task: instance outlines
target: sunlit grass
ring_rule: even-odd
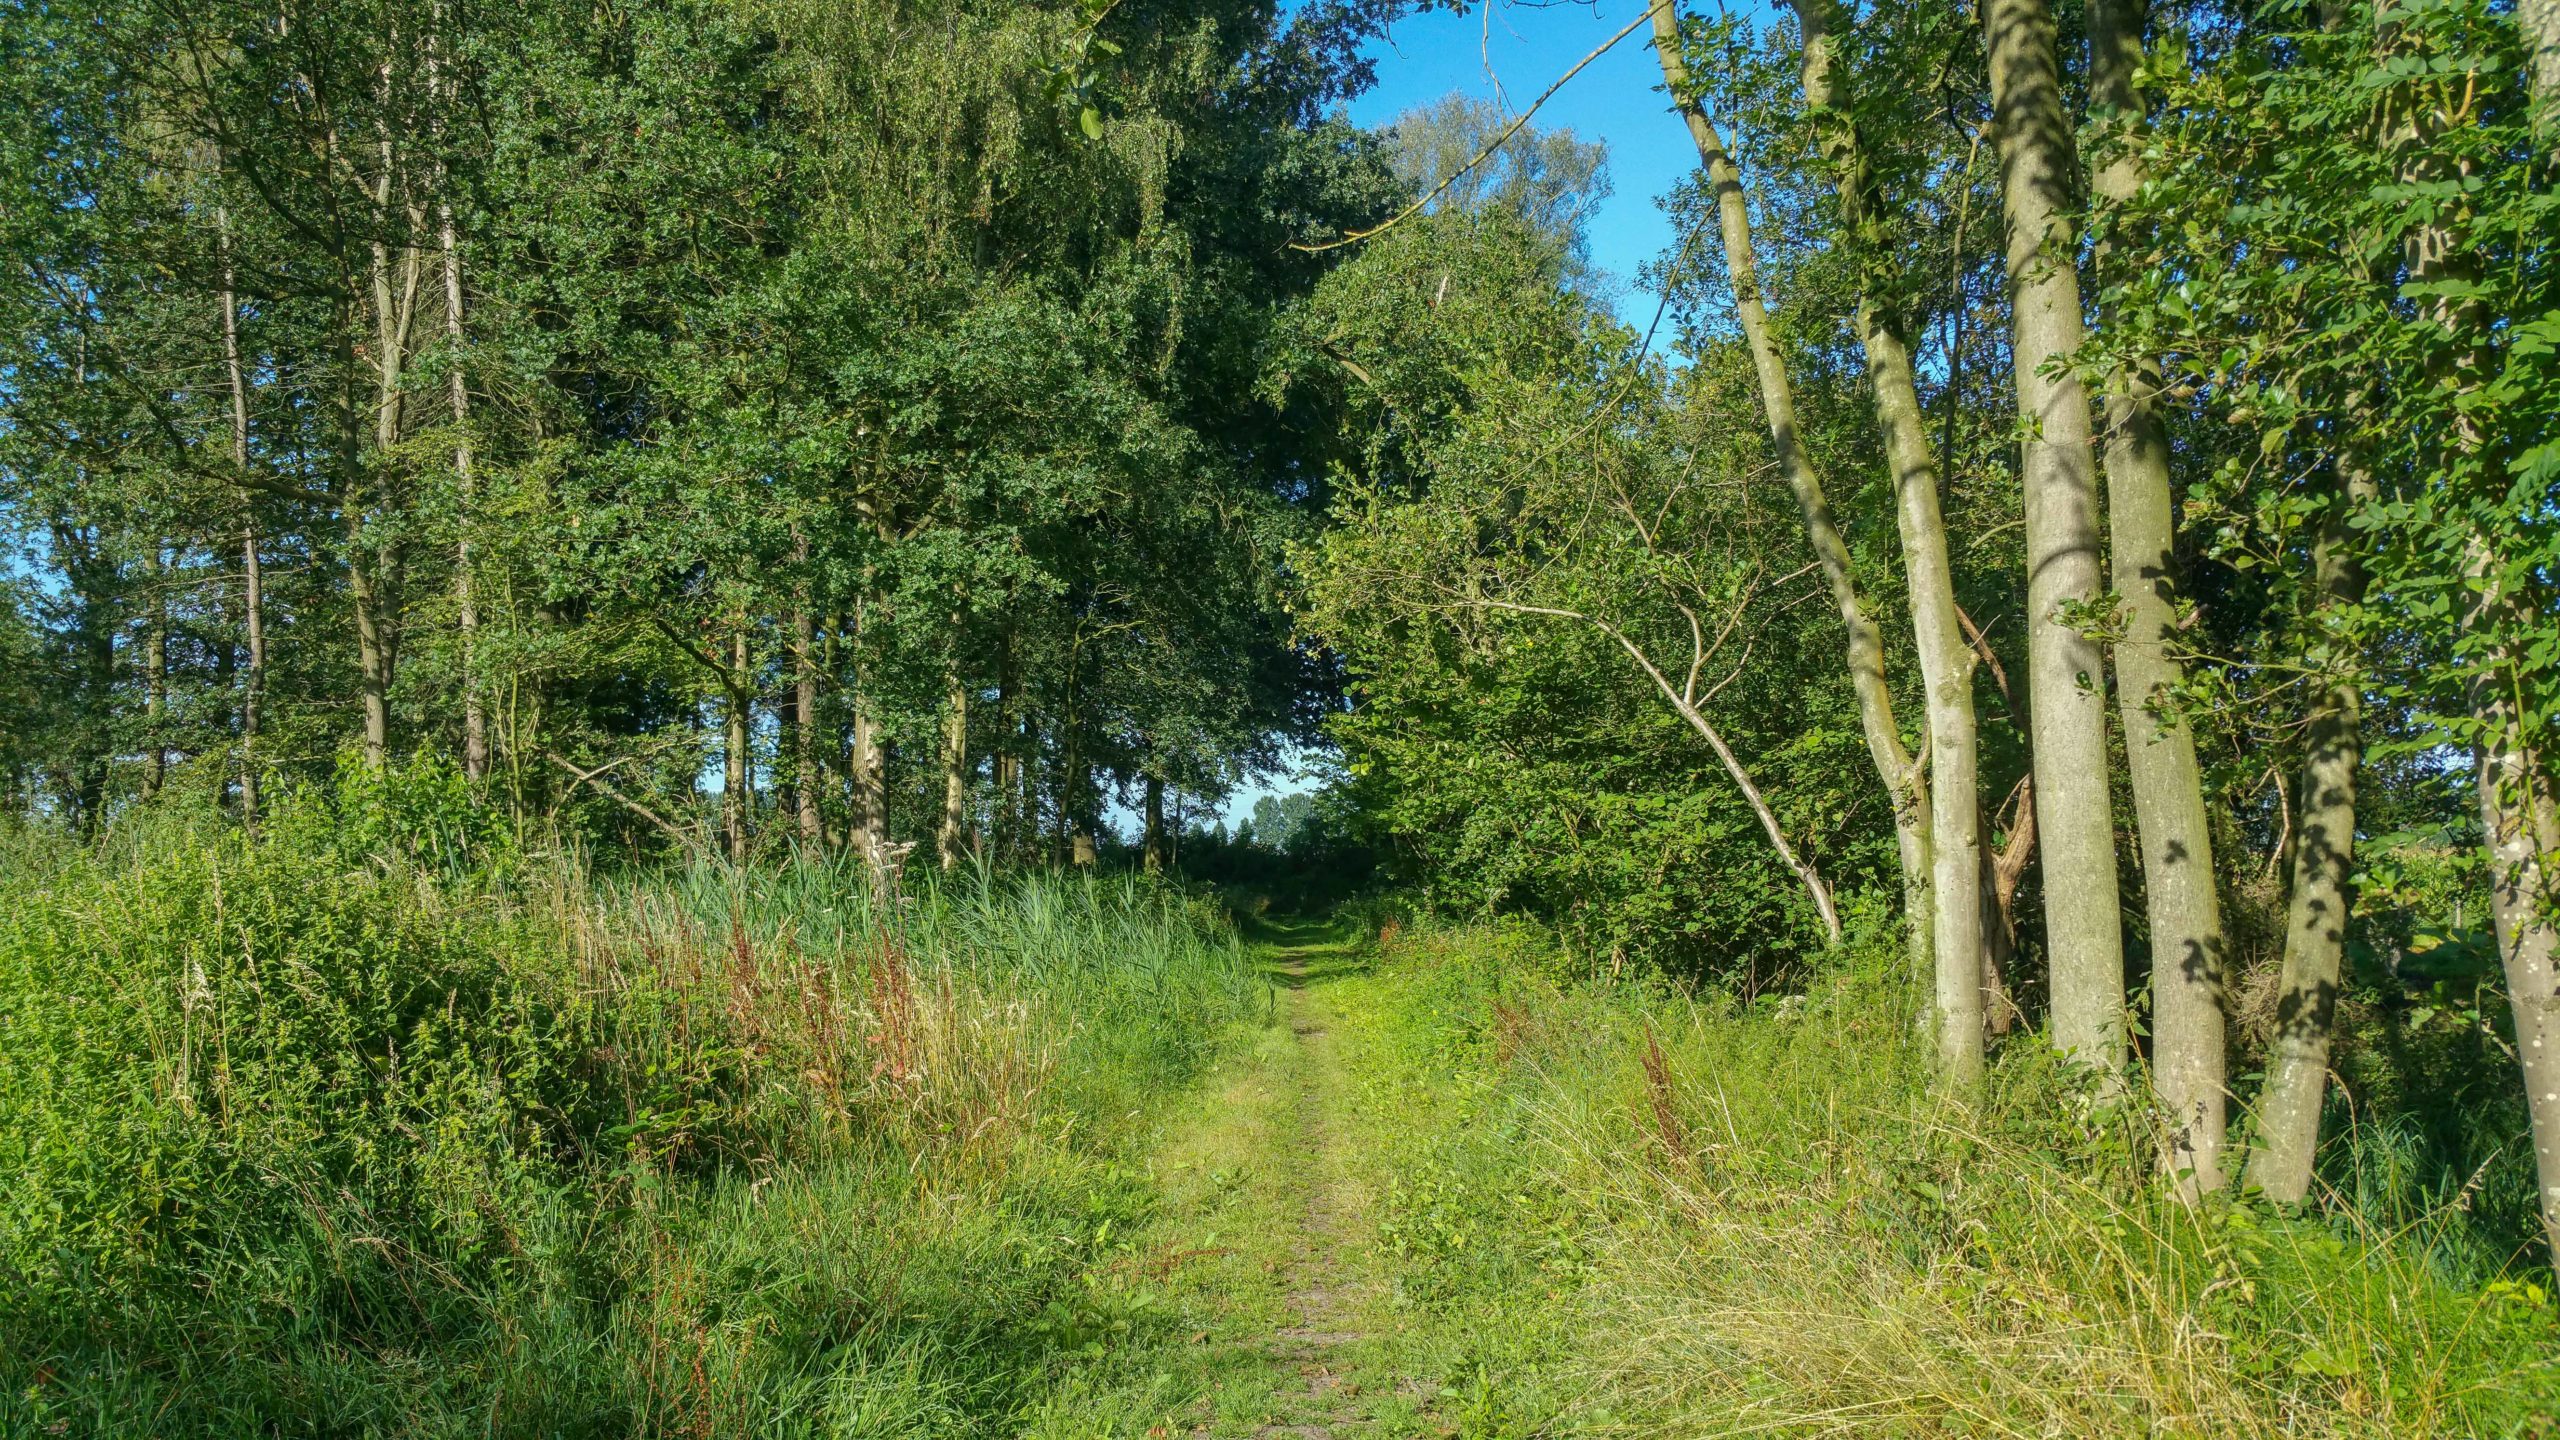
[[[1224,919],[1169,888],[1129,876],[922,876],[901,903],[878,904],[853,866],[812,858],[776,868],[692,865],[597,876],[574,857],[488,836],[434,857],[350,848],[345,800],[278,811],[258,844],[212,824],[165,822],[95,848],[27,843],[0,862],[0,1434],[118,1435],[998,1435],[1063,1381],[1087,1334],[1122,1334],[1087,1276],[1155,1204],[1132,1142],[1267,1000]]]
[[[1744,1006],[1639,986],[1575,983],[1530,940],[1463,931],[1397,940],[1366,996],[1375,1062],[1430,1104],[1388,1122],[1381,1163],[1399,1188],[1387,1229],[1402,1245],[1413,1291],[1481,1362],[1500,1372],[1504,1336],[1541,1335],[1543,1352],[1577,1355],[1565,1374],[1517,1371],[1487,1413],[1557,1416],[1550,1428],[1652,1435],[2525,1435],[2560,1409],[2559,1334],[2536,1265],[2479,1273],[2457,1197],[2424,1215],[2371,1216],[2344,1202],[2298,1217],[2239,1200],[2185,1208],[2153,1184],[2139,1108],[2091,1105],[2027,1046],[2015,1048],[1980,1108],[1933,1099],[1905,997],[1889,982],[1842,975],[1802,1000]],[[2348,1135],[2327,1169],[2345,1175],[2371,1164]]]

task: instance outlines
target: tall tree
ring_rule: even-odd
[[[1930,878],[1927,781],[1905,746],[1893,713],[1881,635],[1861,597],[1824,483],[1805,445],[1785,356],[1772,330],[1760,285],[1748,203],[1740,170],[1691,82],[1683,52],[1682,24],[1676,0],[1660,0],[1649,13],[1655,52],[1670,98],[1692,137],[1713,198],[1730,290],[1780,473],[1794,498],[1847,640],[1846,657],[1870,760],[1893,803],[1911,947],[1927,968],[1935,927]]]
[[[2104,1073],[2121,1069],[2125,1052],[2124,974],[2102,653],[2088,631],[2101,590],[2100,522],[2088,396],[2072,364],[2085,338],[2073,208],[2077,165],[2056,52],[2055,22],[2048,0],[1985,0],[1982,10],[2004,209],[2014,382],[2022,444],[2021,478],[2025,493],[2030,708],[2054,1043],[2066,1055]]]
[[[2224,1136],[2226,938],[2221,915],[2213,843],[2193,734],[2179,707],[2186,671],[2178,653],[2177,557],[2169,438],[2160,407],[2164,381],[2156,359],[2140,357],[2113,366],[2105,379],[2104,460],[2113,587],[2125,610],[2113,645],[2119,709],[2138,831],[2152,954],[2152,1077],[2170,1127],[2162,1161],[2189,1193],[2212,1191],[2221,1185]],[[2105,153],[2094,168],[2093,191],[2101,203],[2131,201],[2145,179],[2141,150],[2145,115],[2135,81],[2142,60],[2146,9],[2143,0],[2092,0],[2088,14],[2089,108],[2111,128]],[[2102,242],[2094,263],[2103,280],[2118,251]]]
[[[1897,518],[1928,725],[1930,890],[1939,1053],[1942,1072],[1958,1086],[1978,1082],[1983,1063],[1986,965],[1977,724],[1973,700],[1974,654],[1962,631],[1940,498],[1939,466],[1921,403],[1903,317],[1883,273],[1891,262],[1871,242],[1871,232],[1888,224],[1859,122],[1851,108],[1840,50],[1845,16],[1831,0],[1796,0],[1802,46],[1799,78],[1822,137],[1840,205],[1840,232],[1859,269],[1855,324],[1865,358],[1875,420],[1893,478]]]

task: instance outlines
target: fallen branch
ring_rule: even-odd
[[[602,777],[605,771],[611,768],[611,763],[591,771],[583,770],[555,752],[544,750],[542,756],[573,776],[579,784],[591,785],[607,798],[623,806],[681,843],[696,847],[703,843],[697,835],[689,833],[614,787]]]
[[[1843,931],[1830,890],[1815,868],[1797,854],[1755,782],[1693,698],[1694,691],[1683,692],[1630,637],[1604,619],[1579,611],[1493,600],[1474,599],[1457,602],[1475,607],[1569,619],[1589,625],[1618,644],[1652,680],[1663,697],[1710,746],[1760,822],[1773,848],[1807,891],[1821,919],[1830,949],[1843,944]],[[1730,676],[1709,692],[1711,696],[1731,680]]]

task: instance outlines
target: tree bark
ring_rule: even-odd
[[[1856,317],[1872,389],[1874,413],[1894,480],[1896,511],[1928,721],[1929,891],[1941,1073],[1960,1088],[1978,1084],[1984,1061],[1986,954],[1981,887],[1984,863],[1977,792],[1978,738],[1972,691],[1974,657],[1960,626],[1938,490],[1939,478],[1900,316],[1872,293],[1871,268],[1879,262],[1863,232],[1881,221],[1869,183],[1863,140],[1846,105],[1834,47],[1843,22],[1834,0],[1795,0],[1803,41],[1800,78],[1808,104],[1826,125],[1825,148],[1835,170],[1847,243],[1857,252],[1862,274]]]
[[[1160,873],[1167,863],[1163,798],[1163,783],[1160,777],[1151,774],[1145,779],[1143,818],[1143,866],[1147,873]]]
[[[2553,144],[2544,157],[2546,163],[2560,168],[2560,0],[2518,0],[2515,13],[2531,54],[2528,68],[2529,92],[2536,110],[2535,123],[2537,134]]]
[[[943,806],[937,837],[938,858],[944,871],[954,870],[961,864],[966,852],[968,698],[955,652],[946,674],[946,701],[942,729]],[[955,614],[955,643],[958,618]]]
[[[144,799],[156,798],[165,783],[168,755],[164,732],[167,708],[167,623],[165,550],[155,538],[149,565],[150,594],[145,610],[142,665],[145,688],[145,747],[141,792]]]
[[[1020,846],[1022,809],[1018,794],[1022,765],[1019,735],[1017,685],[1013,668],[1013,644],[1010,627],[1000,639],[996,712],[993,728],[997,740],[992,762],[995,813],[993,847],[995,855],[1008,863],[1016,857]]]
[[[805,602],[794,614],[795,717],[792,738],[795,759],[798,832],[802,841],[815,848],[825,843],[823,815],[820,802],[824,779],[817,737],[820,699],[815,622]]]
[[[461,656],[464,743],[463,766],[466,778],[475,785],[487,779],[491,755],[486,708],[480,685],[478,657],[479,616],[473,539],[476,493],[473,450],[469,429],[469,397],[461,361],[465,337],[465,302],[456,232],[449,203],[438,201],[439,234],[446,305],[446,340],[451,351],[447,368],[448,403],[455,432],[453,459],[458,495],[455,587]]]
[[[2492,908],[2514,1019],[2535,1148],[2539,1198],[2549,1258],[2560,1276],[2560,931],[2552,921],[2549,857],[2560,844],[2560,806],[2552,795],[2547,759],[2526,748],[2516,694],[2501,683],[2514,657],[2501,652],[2497,669],[2485,669],[2474,678],[2473,711],[2483,723],[2483,742],[2475,747],[2475,770],[2492,871]],[[2529,84],[2541,133],[2556,140],[2545,161],[2560,170],[2560,0],[2521,0],[2517,12],[2533,54]],[[2476,544],[2473,568],[2485,579],[2490,559],[2485,542]],[[2483,607],[2502,602],[2493,589],[2483,596]]]
[[[2277,1202],[2298,1203],[2308,1194],[2316,1154],[2349,906],[2361,744],[2362,673],[2352,669],[2332,682],[2316,702],[2298,788],[2299,804],[2276,1023],[2264,1085],[2257,1104],[2256,1142],[2247,1169],[2247,1182]],[[2350,479],[2315,548],[2315,581],[2323,610],[2351,607],[2361,600],[2364,578],[2346,522],[2347,506],[2372,497],[2372,481]]]
[[[855,844],[875,872],[884,872],[888,840],[884,753],[876,723],[863,708],[865,698],[858,693],[852,698],[855,706],[848,760],[850,801],[855,813],[853,824]]]
[[[2478,796],[2487,841],[2493,921],[2511,1004],[2535,1152],[2538,1197],[2549,1257],[2560,1274],[2560,932],[2548,917],[2552,878],[2545,865],[2560,837],[2560,806],[2555,805],[2545,767],[2527,748],[2506,665],[2484,666],[2475,678],[2473,709],[2483,737],[2473,750]],[[2487,570],[2485,555],[2476,569]]]
[[[852,678],[846,706],[850,719],[844,763],[847,787],[849,844],[863,859],[876,896],[891,894],[893,876],[887,811],[886,756],[879,728],[871,712],[863,651],[868,603],[857,599],[851,614],[849,631],[840,617],[834,630],[849,639]]]
[[[2110,789],[2102,654],[2064,615],[2065,607],[2095,602],[2100,592],[2099,522],[2088,396],[2069,363],[2084,339],[2070,202],[2077,168],[2056,58],[2054,18],[2047,0],[1984,0],[1983,17],[2007,227],[2006,277],[2011,293],[2015,390],[2024,439],[2022,461],[2027,559],[2030,713],[2051,973],[2052,1039],[2059,1050],[2080,1063],[2110,1074],[2122,1069],[2125,1050],[2124,967]]]
[[[724,741],[723,833],[729,860],[742,864],[747,857],[747,812],[752,782],[752,694],[749,640],[743,620],[732,634],[731,673],[725,680],[726,722]]]
[[[371,467],[386,467],[402,430],[405,367],[419,281],[418,254],[405,246],[395,266],[391,239],[391,207],[396,171],[395,149],[386,131],[380,139],[382,171],[369,191],[375,233],[370,243],[373,378]],[[388,692],[393,681],[393,643],[382,620],[385,601],[380,573],[366,553],[366,504],[388,491],[386,485],[367,483],[368,458],[358,445],[345,461],[350,469],[342,516],[347,541],[350,595],[358,639],[365,765],[377,771],[388,765]]]
[[[261,720],[266,661],[259,531],[245,485],[249,462],[249,420],[245,374],[239,339],[235,280],[226,207],[216,206],[217,234],[222,280],[220,303],[226,374],[229,393],[233,465],[243,483],[240,536],[244,581],[244,611],[248,656],[241,703],[240,779],[241,813],[244,826],[254,832],[259,822],[260,798],[259,763],[256,752]]]
[[[1986,838],[1982,854],[1980,908],[1984,939],[1983,989],[1986,1033],[1995,1036],[2006,1036],[2023,1015],[2013,996],[2007,970],[2016,953],[2015,894],[2035,849],[2035,822],[2031,776],[2022,779],[2017,812],[2008,842],[1996,850],[1986,841],[1993,828],[1986,821],[1977,828]]]
[[[374,570],[364,553],[365,527],[361,493],[349,496],[343,523],[346,536],[351,607],[357,635],[363,730],[362,755],[366,768],[379,772],[387,767],[388,737],[387,693],[391,682],[389,651],[380,621],[381,602]]]
[[[2174,706],[2185,672],[2172,647],[2177,632],[2174,515],[2168,437],[2157,403],[2164,386],[2158,364],[2146,357],[2114,368],[2106,382],[2104,454],[2113,584],[2125,604],[2125,632],[2114,648],[2120,714],[2137,823],[2152,944],[2153,1084],[2170,1123],[2161,1162],[2187,1196],[2219,1189],[2225,1133],[2225,974],[2227,954],[2209,824],[2192,732]],[[2144,0],[2092,0],[2088,15],[2091,108],[2135,126],[2092,177],[2097,196],[2120,205],[2132,199],[2145,179],[2138,141],[2143,106],[2132,81],[2142,58]],[[2111,258],[2103,249],[2096,258],[2098,274],[2107,275]]]
[[[1801,441],[1785,360],[1770,331],[1765,304],[1757,283],[1756,255],[1744,189],[1736,163],[1694,93],[1681,53],[1677,0],[1659,0],[1650,17],[1658,63],[1673,102],[1687,126],[1713,192],[1731,288],[1780,472],[1796,501],[1846,635],[1846,657],[1870,758],[1893,805],[1914,956],[1933,949],[1934,924],[1928,890],[1931,862],[1922,817],[1931,812],[1925,784],[1900,738],[1887,685],[1881,636],[1858,596],[1847,552],[1817,472]]]

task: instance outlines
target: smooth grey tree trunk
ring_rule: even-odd
[[[1981,887],[1984,867],[1977,796],[1978,738],[1972,691],[1974,658],[1960,627],[1939,494],[1939,472],[1898,317],[1877,301],[1862,278],[1856,320],[1871,381],[1875,416],[1895,483],[1896,512],[1929,728],[1928,835],[1930,917],[1940,1070],[1950,1082],[1967,1088],[1979,1082],[1984,1062],[1986,963]],[[1800,76],[1807,102],[1825,126],[1825,148],[1835,169],[1848,242],[1864,251],[1857,235],[1873,217],[1864,142],[1847,108],[1835,55],[1841,18],[1834,0],[1796,0],[1804,46]]]
[[[2555,1273],[2560,1273],[2560,930],[2552,929],[2550,856],[2560,845],[2560,805],[2550,793],[2550,771],[2515,741],[2521,735],[2509,694],[2488,694],[2492,677],[2485,675],[2472,710],[2489,722],[2483,730],[2494,741],[2473,762],[2481,789],[2481,820],[2488,830],[2488,861],[2491,865],[2491,911],[2499,924],[2499,957],[2506,967],[2506,993],[2516,1012],[2516,1054],[2524,1064],[2524,1107],[2534,1123],[2534,1176],[2542,1192],[2542,1230]],[[2560,170],[2560,0],[2520,0],[2515,12],[2532,52],[2532,95],[2542,138],[2551,142],[2544,161]]]
[[[2493,869],[2493,908],[2516,1027],[2535,1146],[2541,1212],[2554,1271],[2560,1274],[2560,936],[2543,901],[2551,894],[2545,859],[2560,843],[2560,808],[2547,787],[2548,772],[2514,740],[2521,733],[2503,695],[2488,713],[2489,734],[2501,740],[2476,762]],[[2530,84],[2542,135],[2554,145],[2546,160],[2560,170],[2560,0],[2521,0],[2517,11],[2534,54]]]
[[[380,620],[382,602],[371,563],[362,552],[365,542],[362,496],[360,491],[348,495],[343,525],[349,552],[350,604],[357,634],[362,725],[362,759],[368,769],[379,772],[387,767],[388,739],[388,692],[391,681],[389,651]]]
[[[2006,276],[2011,295],[2015,389],[2023,436],[2022,472],[2028,576],[2029,701],[2050,966],[2052,1041],[2067,1057],[2109,1074],[2121,1070],[2125,1052],[2124,967],[2111,798],[2103,660],[2098,644],[2074,626],[2066,610],[2096,602],[2101,588],[2099,517],[2088,395],[2069,363],[2085,338],[2071,209],[2078,167],[2056,59],[2054,18],[2047,0],[1984,0],[1983,18],[2007,227]]]
[[[875,863],[886,840],[883,752],[875,723],[865,711],[865,698],[858,693],[852,698],[855,709],[848,750],[849,801],[854,813],[852,824],[855,847]]]
[[[259,822],[261,800],[258,747],[266,665],[266,646],[263,613],[263,585],[259,533],[254,520],[243,520],[241,534],[244,583],[244,607],[248,645],[248,660],[241,699],[240,800],[243,825],[254,833]]]
[[[2530,91],[2536,111],[2537,134],[2550,145],[2544,157],[2547,163],[2560,167],[2560,0],[2518,0],[2516,15],[2531,54],[2528,73]]]
[[[2503,666],[2485,667],[2475,679],[2473,708],[2484,738],[2474,751],[2478,798],[2487,838],[2493,921],[2511,1004],[2535,1152],[2538,1196],[2549,1256],[2560,1274],[2560,937],[2546,908],[2553,880],[2547,862],[2560,841],[2560,805],[2555,805],[2546,772],[2521,741],[2522,729]],[[2493,594],[2483,604],[2503,603]]]
[[[2534,752],[2527,736],[2519,676],[2528,664],[2509,642],[2499,642],[2474,662],[2467,698],[2475,725],[2473,762],[2488,863],[2493,924],[2509,993],[2536,1160],[2538,1198],[2549,1259],[2560,1276],[2560,930],[2553,922],[2552,858],[2560,852],[2560,803],[2554,800],[2548,757]],[[2474,603],[2463,619],[2473,635],[2513,635],[2520,601],[2508,591],[2492,536],[2474,533],[2466,546],[2465,581]],[[2457,232],[2438,219],[2412,226],[2403,238],[2403,265],[2412,281],[2431,282],[2474,277],[2479,261]],[[2519,21],[2534,52],[2527,78],[2538,120],[2548,127],[2560,113],[2560,14],[2547,3],[2519,9]],[[2406,115],[2397,138],[2412,148],[2399,171],[2404,181],[2441,181],[2456,176],[2446,158],[2423,149],[2420,142],[2465,122],[2445,108],[2418,108]],[[2457,338],[2477,342],[2489,323],[2476,300],[2456,293],[2425,299],[2429,317]],[[2485,383],[2487,358],[2475,342],[2439,355],[2431,380],[2461,393]],[[2475,455],[2491,443],[2474,413],[2456,412],[2454,444]]]
[[[480,625],[473,532],[477,502],[468,390],[460,359],[465,341],[465,302],[460,255],[450,205],[440,199],[437,206],[445,299],[445,337],[452,352],[447,363],[448,406],[455,431],[453,459],[458,499],[455,588],[460,645],[464,717],[463,767],[466,778],[476,784],[486,779],[491,763],[490,734],[479,672],[478,645]]]
[[[226,207],[216,206],[217,230],[222,280],[220,303],[227,383],[229,387],[232,461],[244,487],[240,536],[244,581],[244,613],[249,659],[241,699],[241,810],[244,826],[255,832],[260,812],[259,762],[257,752],[266,664],[262,574],[258,528],[244,488],[249,464],[249,419],[244,368],[239,341],[237,303]]]
[[[818,744],[819,678],[815,621],[805,603],[794,612],[795,723],[792,738],[794,750],[798,832],[802,841],[813,847],[824,845],[825,837],[820,797],[824,781]]]
[[[387,130],[379,138],[382,168],[370,191],[375,236],[371,241],[370,289],[373,325],[374,392],[371,400],[373,465],[386,467],[403,429],[406,388],[404,380],[421,277],[417,250],[401,245],[395,262],[390,222],[398,160]],[[393,643],[383,623],[384,592],[378,575],[365,553],[365,500],[379,495],[385,487],[360,484],[361,494],[350,495],[344,519],[348,539],[351,600],[357,627],[364,727],[363,750],[366,766],[379,771],[388,765],[388,693],[393,681]],[[350,457],[360,473],[366,466],[363,455]]]
[[[2279,1202],[2298,1203],[2308,1194],[2318,1142],[2351,891],[2361,745],[2362,673],[2353,667],[2330,684],[2317,700],[2298,786],[2299,812],[2291,831],[2293,860],[2275,1030],[2257,1108],[2255,1144],[2247,1168],[2247,1183]],[[2351,607],[2361,600],[2365,581],[2345,519],[2346,507],[2372,498],[2372,481],[2351,475],[2315,549],[2315,582],[2323,609]]]
[[[849,630],[841,617],[834,630],[848,642],[852,677],[846,706],[850,719],[844,759],[849,817],[849,844],[862,857],[876,897],[892,894],[903,850],[892,847],[888,814],[887,755],[881,728],[873,715],[864,654],[869,602],[857,599],[851,612]],[[864,582],[867,590],[876,577],[866,572]]]
[[[2153,1085],[2168,1122],[2161,1163],[2188,1196],[2220,1188],[2225,1131],[2225,1002],[2227,949],[2201,774],[2192,733],[2174,703],[2186,675],[2172,644],[2178,631],[2173,493],[2168,436],[2157,403],[2164,387],[2159,365],[2147,357],[2114,367],[2106,379],[2104,456],[2113,583],[2124,605],[2124,631],[2114,648],[2119,708],[2143,865],[2152,954]],[[2119,205],[2132,199],[2145,179],[2138,144],[2143,108],[2133,80],[2142,59],[2144,0],[2091,0],[2088,18],[2090,109],[2133,127],[2092,176],[2096,195]],[[2110,258],[2102,249],[2095,265],[2106,276]]]
[[[1858,596],[1848,554],[1817,471],[1803,446],[1784,359],[1772,335],[1757,278],[1756,252],[1739,168],[1696,98],[1681,55],[1676,2],[1664,0],[1650,13],[1658,64],[1673,101],[1689,131],[1713,193],[1733,298],[1745,337],[1779,469],[1797,503],[1846,636],[1846,658],[1869,756],[1893,805],[1913,953],[1925,974],[1935,927],[1928,887],[1931,865],[1925,817],[1931,812],[1926,783],[1904,745],[1893,715],[1881,636]]]
[[[943,805],[936,842],[940,866],[947,871],[958,868],[966,852],[967,750],[968,696],[955,658],[946,676],[947,695],[942,730]]]

